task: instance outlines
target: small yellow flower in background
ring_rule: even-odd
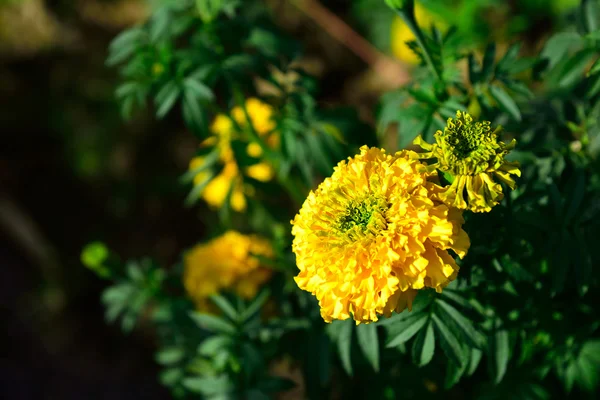
[[[222,207],[231,188],[231,208],[239,212],[246,210],[246,195],[251,191],[243,181],[243,175],[266,183],[274,178],[274,168],[268,162],[261,162],[248,166],[241,171],[236,161],[231,145],[233,139],[242,139],[249,142],[246,150],[249,156],[259,159],[263,154],[263,149],[258,143],[248,140],[242,132],[238,132],[231,118],[235,121],[242,130],[248,127],[246,113],[242,107],[234,107],[231,111],[231,117],[221,114],[216,116],[210,128],[213,135],[202,143],[200,147],[211,147],[216,146],[219,152],[219,160],[224,166],[221,172],[212,179],[210,169],[199,172],[194,178],[194,185],[200,185],[208,179],[211,180],[199,195],[211,206],[215,208]],[[273,130],[277,127],[273,119],[274,110],[271,106],[255,98],[248,98],[245,106],[255,131],[271,149],[279,146],[280,140],[279,134]],[[193,171],[201,168],[207,162],[206,157],[198,156],[191,160],[189,170]]]
[[[395,57],[404,62],[410,64],[419,64],[419,58],[410,48],[406,43],[415,40],[415,36],[411,30],[400,17],[395,17],[391,25],[391,47],[392,53]],[[415,3],[415,18],[420,28],[425,31],[430,29],[434,25],[442,31],[447,30],[446,25],[442,19],[438,18],[419,3]]]
[[[387,155],[384,150],[363,146],[359,155],[339,163],[331,177],[325,179],[317,189],[309,194],[299,213],[292,222],[293,249],[300,272],[295,279],[299,287],[314,294],[318,299],[323,319],[327,322],[337,319],[342,320],[353,317],[357,324],[377,321],[380,314],[388,316],[394,311],[401,312],[406,306],[410,309],[417,290],[428,286],[439,291],[455,278],[459,269],[454,259],[447,251],[451,249],[462,258],[466,253],[470,244],[467,234],[461,227],[463,222],[461,211],[452,209],[432,197],[437,187],[426,179],[437,172],[426,173],[423,164],[408,151]]]
[[[448,174],[453,178],[451,185],[440,190],[438,195],[441,200],[448,205],[462,210],[466,209],[476,212],[488,212],[503,199],[502,187],[494,178],[506,183],[511,189],[515,189],[515,181],[511,175],[520,176],[519,163],[506,161],[505,156],[516,146],[516,139],[507,144],[497,140],[501,126],[492,131],[490,121],[474,122],[472,117],[467,113],[457,111],[455,119],[449,118],[443,132],[438,130],[434,136],[436,142],[432,145],[425,142],[420,136],[413,141],[427,152],[416,154],[417,159],[436,159],[436,162],[427,167],[429,171],[438,170]]]
[[[271,244],[266,239],[253,235],[245,235],[235,231],[229,231],[224,234],[206,243],[200,244],[188,251],[184,257],[184,285],[188,294],[195,302],[199,310],[208,311],[212,310],[209,297],[224,290],[230,291],[245,299],[250,299],[256,296],[262,285],[270,279],[272,271],[264,267],[257,256],[272,258],[274,254]]]

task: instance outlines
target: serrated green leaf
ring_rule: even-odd
[[[425,325],[428,320],[428,315],[424,313],[420,313],[401,321],[399,321],[392,325],[388,325],[388,336],[389,338],[386,347],[395,347],[409,340]]]
[[[510,115],[514,119],[521,122],[521,114],[520,110],[518,106],[512,97],[502,88],[498,86],[494,85],[490,85],[489,88],[490,94],[499,105],[502,110]]]
[[[236,327],[232,324],[228,322],[223,319],[213,315],[197,312],[190,312],[190,316],[195,323],[200,327],[207,330],[220,333],[233,334],[237,333]]]
[[[423,366],[428,364],[431,360],[434,354],[435,348],[435,338],[433,326],[430,320],[425,329],[421,329],[415,340],[413,344],[412,351],[412,358],[414,363],[419,366]]]
[[[462,366],[464,364],[463,355],[463,351],[461,345],[448,326],[434,313],[431,318],[432,318],[440,345],[449,359],[458,366]]]
[[[379,342],[377,334],[377,329],[375,324],[361,324],[356,327],[358,343],[363,353],[375,371],[379,372]]]
[[[472,347],[479,348],[483,348],[485,344],[485,337],[479,332],[475,328],[471,322],[466,318],[455,308],[441,299],[437,299],[436,304],[443,312],[437,314],[449,325],[449,320],[454,322],[464,340]]]

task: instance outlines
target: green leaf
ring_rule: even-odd
[[[425,325],[428,320],[428,315],[425,313],[419,313],[401,321],[395,323],[388,327],[388,336],[392,339],[389,339],[386,345],[387,348],[395,347],[409,340]]]
[[[472,347],[471,352],[468,368],[466,372],[468,376],[471,376],[477,369],[481,360],[483,352],[480,350]]]
[[[496,46],[495,42],[491,42],[486,48],[483,59],[482,63],[481,74],[481,79],[485,82],[489,81],[492,77],[494,69],[494,64],[496,52]]]
[[[236,321],[238,317],[238,313],[228,300],[222,296],[216,294],[209,297],[219,308],[227,317],[233,321]]]
[[[379,372],[379,343],[377,333],[377,328],[375,324],[361,324],[356,327],[358,343],[363,353],[375,371]]]
[[[503,57],[498,62],[496,67],[497,71],[502,72],[506,72],[515,61],[517,60],[518,54],[521,48],[521,43],[517,42],[509,47]]]
[[[591,60],[596,54],[595,50],[586,49],[576,53],[565,61],[556,78],[558,87],[564,88],[572,86],[583,79],[585,75],[584,72]]]
[[[491,336],[488,342],[488,368],[495,384],[498,384],[503,378],[506,372],[510,357],[509,336],[507,330],[499,329],[493,334]]]
[[[480,332],[476,330],[472,323],[467,319],[455,308],[441,299],[437,299],[436,304],[443,312],[439,313],[440,317],[449,325],[451,325],[447,322],[453,321],[455,324],[464,340],[472,347],[479,348],[483,348],[485,344],[485,337]]]
[[[489,90],[491,95],[496,101],[499,105],[502,110],[512,116],[512,118],[518,121],[521,121],[521,113],[516,103],[509,94],[508,95],[504,89],[498,86],[494,85],[490,85]]]
[[[196,98],[206,102],[213,101],[214,99],[214,95],[211,89],[203,83],[197,80],[190,78],[185,79],[183,84],[184,86],[184,90],[191,95]]]
[[[596,74],[600,72],[600,58],[598,58],[590,68],[587,74],[588,77]]]
[[[464,374],[466,369],[467,363],[463,363],[463,365],[458,365],[450,361],[447,365],[446,375],[444,383],[444,388],[449,389],[453,387],[460,379]]]
[[[270,291],[268,289],[264,289],[254,300],[248,307],[246,307],[242,313],[241,318],[242,321],[247,321],[255,316],[261,309],[268,299],[270,295]]]
[[[348,375],[352,376],[353,372],[351,360],[351,348],[352,340],[353,324],[352,320],[347,320],[336,323],[339,324],[339,330],[337,340],[337,346],[341,361],[343,367],[348,374]]]
[[[581,5],[581,13],[583,17],[585,26],[586,32],[590,33],[598,31],[599,27],[600,15],[600,8],[597,0],[582,0]]]
[[[193,392],[207,396],[230,393],[234,387],[232,383],[226,375],[222,375],[215,377],[192,377],[183,379],[182,383],[184,387]]]
[[[197,312],[190,312],[189,314],[193,321],[200,327],[207,330],[220,333],[235,334],[237,330],[234,325],[214,315]]]
[[[420,331],[413,344],[412,351],[412,358],[414,363],[419,366],[423,366],[428,364],[431,360],[434,354],[435,346],[435,339],[433,326],[430,320],[425,329],[423,329]]]
[[[161,119],[169,112],[179,97],[181,91],[179,87],[173,82],[169,82],[164,85],[158,93],[155,98],[155,103],[157,107],[156,116]]]
[[[169,347],[160,350],[156,353],[155,358],[158,363],[162,365],[172,365],[177,363],[183,359],[185,355],[185,350],[180,347]]]
[[[169,368],[161,371],[159,379],[161,384],[167,386],[171,386],[176,385],[179,381],[184,375],[184,372],[182,368]]]
[[[547,41],[545,46],[540,55],[540,59],[547,59],[549,63],[547,68],[551,69],[563,59],[571,49],[575,48],[583,44],[583,38],[578,33],[572,32],[562,32],[554,35]]]
[[[434,313],[431,317],[434,323],[439,341],[442,348],[449,359],[458,366],[462,366],[464,364],[463,355],[463,351],[459,342],[447,325]]]
[[[232,340],[229,336],[217,335],[206,339],[199,345],[197,350],[198,354],[205,356],[212,357],[230,347],[232,343]]]

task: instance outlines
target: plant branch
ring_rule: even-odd
[[[373,69],[391,83],[395,86],[400,86],[406,83],[410,80],[410,76],[405,66],[388,56],[379,51],[341,19],[322,5],[316,0],[292,0],[292,3],[319,25],[334,38],[343,44]]]

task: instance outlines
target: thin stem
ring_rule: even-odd
[[[334,38],[343,44],[378,73],[394,84],[399,86],[409,82],[410,76],[405,66],[388,56],[379,51],[341,19],[322,5],[316,0],[291,0],[294,5],[319,25]]]
[[[421,49],[422,51],[423,57],[426,63],[430,68],[438,79],[438,80],[443,81],[440,71],[436,67],[430,54],[425,44],[425,37],[423,33],[418,25],[414,16],[414,6],[408,14],[405,9],[394,9],[394,10],[402,20],[403,20],[413,33],[415,37],[415,40]]]

